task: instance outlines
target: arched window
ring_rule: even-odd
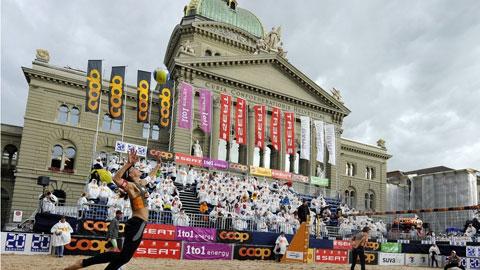
[[[104,131],[110,131],[111,127],[112,120],[110,116],[107,114],[105,114],[103,118],[103,122],[102,129]]]
[[[115,120],[112,120],[111,130],[110,131],[114,133],[119,133],[121,132],[122,120],[118,120],[114,119]]]
[[[346,189],[344,195],[345,199],[345,203],[351,207],[353,208],[356,207],[356,193],[354,188],[352,187],[350,187]]]
[[[286,154],[285,157],[285,170],[283,171],[287,172],[290,172],[290,155]]]
[[[375,195],[373,191],[371,190],[370,190],[366,193],[365,194],[365,210],[374,210],[375,208]]]
[[[152,135],[151,135],[153,140],[158,140],[159,138],[159,126],[157,125],[153,125],[152,130]]]
[[[346,163],[346,175],[349,176],[355,176],[356,174],[356,165],[353,163]]]
[[[50,168],[56,170],[60,170],[62,165],[63,151],[63,147],[60,145],[56,145],[52,148],[51,163]]]
[[[230,162],[237,163],[239,163],[239,145],[235,139],[233,141],[232,139],[230,150]]]
[[[9,144],[4,147],[2,155],[2,163],[3,165],[7,165],[8,167],[15,166],[16,166],[18,157],[18,150],[16,146],[11,144]]]
[[[67,171],[73,172],[75,159],[76,155],[76,150],[75,148],[70,146],[71,147],[67,147],[64,152],[65,159],[64,166],[64,170]]]
[[[145,123],[143,124],[142,137],[145,139],[149,138],[150,130],[150,125],[147,123]]]
[[[260,148],[256,147],[254,148],[253,157],[253,166],[258,167],[260,166]]]
[[[77,107],[73,107],[71,111],[70,121],[71,125],[77,126],[79,122],[79,117],[80,111]]]
[[[210,50],[206,50],[205,52],[205,56],[212,56],[212,51]]]
[[[62,124],[66,124],[68,120],[69,109],[67,105],[63,104],[61,105],[60,105],[58,109],[57,122]]]
[[[218,159],[226,161],[227,153],[226,141],[220,139],[218,143],[219,144],[218,149]]]

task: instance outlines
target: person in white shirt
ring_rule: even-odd
[[[78,216],[80,218],[84,217],[83,216],[84,211],[88,211],[88,201],[86,197],[86,193],[82,193],[80,198],[79,198],[77,202]]]
[[[465,232],[465,235],[469,237],[473,237],[476,233],[476,229],[470,222]]]
[[[189,216],[185,213],[183,209],[181,209],[179,213],[175,215],[174,214],[173,221],[174,225],[177,226],[189,226],[190,224],[190,220]]]
[[[90,200],[97,200],[100,192],[99,185],[98,187],[97,181],[96,179],[92,179],[92,180],[87,186],[87,198]]]
[[[434,267],[434,261],[436,265],[437,268],[438,266],[437,255],[440,255],[440,251],[437,245],[434,243],[429,249],[429,254],[431,258],[431,267]]]
[[[56,204],[58,203],[58,200],[56,196],[54,195],[49,191],[48,191],[42,200],[42,212],[47,213],[54,213]]]
[[[109,198],[111,194],[111,190],[110,189],[105,182],[101,182],[99,189],[99,194],[98,196],[100,205],[101,204],[107,204]]]
[[[277,258],[275,259],[279,262],[282,258],[286,252],[289,243],[286,237],[284,232],[281,232],[277,239],[276,240],[275,244],[274,253],[275,253]]]
[[[178,175],[179,174],[178,180],[179,180],[178,182],[183,185],[183,189],[182,191],[186,188],[187,182],[187,173],[185,168],[184,167],[180,167],[179,171]]]
[[[62,216],[59,222],[54,225],[51,229],[52,237],[52,246],[55,247],[55,254],[59,257],[63,257],[64,247],[66,245],[70,243],[71,239],[71,233],[74,231],[68,222],[66,222],[65,216]]]

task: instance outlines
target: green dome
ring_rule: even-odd
[[[200,15],[217,22],[221,22],[230,24],[240,28],[257,37],[263,37],[264,33],[263,25],[255,15],[248,10],[236,7],[236,0],[191,0],[190,4],[187,6],[186,15]],[[233,9],[228,3],[235,6]]]

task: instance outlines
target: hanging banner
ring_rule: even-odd
[[[311,184],[324,187],[328,187],[329,185],[329,179],[319,177],[311,176],[310,179],[311,179],[310,182]]]
[[[295,141],[294,134],[295,132],[294,127],[295,123],[294,114],[293,112],[286,112],[284,113],[285,123],[285,134],[286,150],[286,154],[291,155],[295,154]]]
[[[211,133],[211,112],[212,100],[212,96],[211,92],[207,89],[203,88],[199,90],[200,92],[199,104],[200,122],[200,126],[201,130],[208,134]]]
[[[336,143],[335,132],[335,128],[333,124],[328,124],[328,122],[325,126],[325,135],[327,148],[329,153],[329,157],[328,162],[333,165],[336,165],[336,146],[335,148]]]
[[[279,170],[273,170],[272,168],[271,173],[272,171],[272,177],[277,179],[291,181],[292,179],[292,173]]]
[[[245,145],[246,143],[246,112],[247,110],[246,103],[245,99],[239,98],[238,97],[236,102],[235,121],[235,136],[236,142],[240,145]]]
[[[225,170],[229,168],[229,164],[227,161],[212,159],[207,158],[203,158],[203,167],[208,168],[214,169]]]
[[[301,146],[300,144],[301,149],[300,154],[300,158],[306,160],[310,160],[310,118],[306,116],[300,116],[301,126]]]
[[[281,128],[280,124],[281,112],[279,108],[275,107],[273,107],[272,112],[270,123],[270,138],[272,145],[273,148],[278,151],[280,150],[281,144],[280,140]]]
[[[265,124],[266,110],[264,105],[255,105],[254,108],[255,128],[255,147],[257,147],[263,150],[265,146]]]
[[[325,150],[324,147],[325,143],[324,130],[324,122],[322,121],[315,120],[314,122],[316,133],[316,149],[317,147],[316,161],[323,163],[324,163],[324,154]]]
[[[101,96],[102,78],[102,60],[88,60],[87,76],[86,97],[86,101],[85,112],[92,112],[97,114],[99,110],[99,101]]]
[[[190,130],[192,128],[193,98],[193,86],[184,82],[182,82],[179,86],[180,93],[178,105],[178,118],[177,123],[178,121],[178,127]]]
[[[149,123],[150,98],[150,89],[151,73],[149,72],[138,70],[137,75],[137,122],[142,123]]]
[[[231,109],[232,97],[228,95],[224,94],[221,94],[220,101],[220,133],[219,138],[224,140],[228,142],[230,140],[231,116]]]
[[[167,81],[166,83],[159,86],[158,89],[159,93],[160,111],[160,127],[162,128],[166,128],[170,127],[171,116],[172,114],[171,110],[172,106],[174,83],[173,81]]]
[[[147,153],[147,147],[144,146],[127,143],[120,141],[116,141],[115,147],[115,151],[121,153],[129,153],[132,149],[136,151],[137,155],[142,157],[146,157]]]
[[[109,90],[109,112],[111,119],[122,120],[123,112],[123,102],[124,86],[125,70],[125,66],[116,66],[112,68]]]

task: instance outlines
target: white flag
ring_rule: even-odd
[[[301,159],[310,160],[310,144],[311,146],[310,139],[310,118],[306,116],[300,116],[301,124],[301,148],[300,157]]]
[[[329,158],[328,162],[333,165],[336,165],[336,159],[335,161],[336,154],[336,150],[335,146],[336,144],[335,131],[335,126],[332,124],[328,124],[328,122],[325,126],[325,132],[326,144],[329,154]]]
[[[316,146],[317,150],[316,161],[323,163],[324,163],[324,154],[325,150],[324,147],[325,143],[324,130],[324,122],[322,121],[316,120],[314,121],[316,132]]]

